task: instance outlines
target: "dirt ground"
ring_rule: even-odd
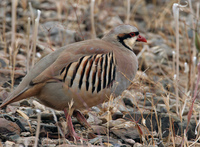
[[[94,38],[102,38],[104,34],[114,27],[123,23],[132,25],[137,27],[141,34],[147,39],[147,44],[139,43],[134,47],[134,51],[137,56],[139,63],[138,73],[129,88],[120,96],[115,99],[110,98],[110,101],[83,111],[84,115],[94,130],[84,128],[75,118],[71,118],[76,132],[88,140],[71,141],[62,137],[63,132],[66,132],[66,124],[64,113],[60,111],[55,111],[37,102],[34,98],[28,99],[9,105],[5,108],[0,110],[0,146],[93,146],[132,146],[136,147],[143,146],[200,146],[199,139],[199,122],[200,111],[198,86],[200,77],[200,66],[199,61],[200,41],[199,0],[178,1],[174,0],[80,0],[0,0],[0,104],[15,89],[26,74],[41,58],[65,45]],[[91,134],[96,134],[95,138],[91,137]],[[40,20],[37,26],[37,20]]]

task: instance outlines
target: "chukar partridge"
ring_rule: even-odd
[[[34,96],[45,105],[54,109],[60,110],[64,110],[68,125],[69,134],[77,139],[80,139],[75,132],[71,120],[71,114],[68,113],[69,108],[69,104],[72,100],[74,102],[70,110],[79,110],[91,107],[108,100],[110,95],[118,96],[129,86],[135,75],[138,67],[138,61],[132,49],[136,42],[147,42],[145,38],[140,35],[138,30],[136,27],[129,25],[119,25],[113,29],[101,39],[87,40],[65,46],[53,52],[42,59],[32,68],[19,85],[0,106],[2,108],[10,103]],[[75,111],[78,119],[87,126],[89,125],[79,111]]]

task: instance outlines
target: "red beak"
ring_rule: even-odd
[[[143,36],[139,35],[136,41],[143,42],[147,42],[147,41]]]

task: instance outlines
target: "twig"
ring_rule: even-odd
[[[58,128],[58,130],[63,138],[65,137],[64,134],[58,124],[58,121],[54,110],[52,109],[50,109],[53,115],[54,119],[54,121],[55,121]]]
[[[29,41],[30,37],[30,17],[28,17],[28,21],[27,30],[27,62],[26,60],[27,64],[27,68],[26,66],[27,72],[29,71],[29,67],[30,55],[31,54],[29,50],[31,49],[29,49],[30,43],[30,39]]]
[[[185,28],[184,26],[185,30],[185,34],[187,42],[189,55],[189,64],[188,62],[189,66],[188,69],[189,67],[188,71],[189,70],[187,77],[188,75],[187,80],[188,78],[186,85],[187,83],[187,87],[186,92],[189,91],[190,88],[192,84],[191,82],[191,78],[190,77],[192,73],[191,74],[191,70],[192,66],[191,68],[192,60],[192,55],[191,48],[188,35],[187,30],[187,26],[186,21],[183,21]]]
[[[37,147],[38,143],[38,141],[40,130],[41,114],[39,111],[37,119],[37,127],[35,139],[34,147]]]
[[[179,107],[179,101],[178,101],[179,99],[178,88],[179,72],[179,19],[178,21],[179,17],[179,4],[175,3],[173,5],[173,11],[175,23],[176,25],[175,24],[176,34],[176,76],[173,77],[177,77],[173,80],[175,80],[176,88],[175,86],[176,98],[176,113],[179,114],[178,105]]]
[[[75,7],[70,3],[72,7],[74,10],[77,20],[79,31],[81,35],[82,40],[84,40],[84,37],[81,30],[80,25],[79,19],[76,11],[77,7],[78,6]]]
[[[11,41],[10,56],[10,63],[12,63],[12,67],[13,67],[11,75],[11,87],[13,90],[14,82],[14,76],[15,64],[14,66],[15,62],[15,59],[16,55],[15,57],[16,49],[16,9],[18,2],[17,0],[12,0],[12,37]]]
[[[185,67],[184,72],[186,75],[185,89],[185,92],[187,92],[188,88],[188,78],[189,70],[188,63],[186,61],[184,64],[184,69]]]
[[[91,23],[92,31],[91,38],[94,39],[96,38],[96,34],[94,22],[94,6],[95,0],[91,0],[91,13],[90,11],[91,15]]]
[[[2,38],[3,36],[3,41],[6,42],[6,35],[5,37],[6,31],[6,4],[4,4],[3,7],[3,29],[2,32],[3,30],[2,36],[3,34]],[[7,52],[7,44],[5,44],[4,49],[4,53],[6,56]]]
[[[126,23],[129,24],[130,18],[130,0],[127,0],[127,14]]]
[[[193,58],[196,57],[196,53],[195,42],[195,27],[194,20],[194,16],[192,16],[192,21],[193,35],[193,46],[192,51],[193,49],[193,55],[192,53]],[[195,78],[194,80],[194,78],[196,73],[195,71],[196,63],[192,62],[192,66],[193,65],[191,69],[191,73],[190,77],[191,79],[191,83],[192,83],[194,83]],[[194,14],[193,11],[191,0],[188,0],[190,9],[190,11],[193,15]],[[192,84],[191,87],[191,91],[193,91],[193,84]]]
[[[33,48],[32,63],[32,68],[34,66],[35,62],[36,48],[37,37],[38,31],[39,22],[41,11],[39,10],[37,10],[38,14],[37,18],[35,20],[34,34],[33,37]]]
[[[170,131],[172,136],[173,147],[175,147],[175,142],[173,132],[172,124],[172,120],[171,115],[169,115]],[[168,95],[166,96],[168,97],[163,99],[166,106],[167,112],[170,114],[169,100],[170,96]]]
[[[29,2],[29,6],[31,13],[32,26],[34,26],[34,22],[35,24],[34,19],[34,14],[33,9],[31,3],[32,2]]]
[[[174,76],[176,72],[175,71],[175,53],[176,55],[175,51],[172,51],[173,60],[172,58],[173,62],[173,74]]]
[[[198,92],[197,91],[200,80],[200,61],[198,64],[198,74],[197,81],[195,87],[194,96],[192,100],[192,106],[191,104],[187,117],[187,121],[186,132],[187,134],[189,123],[190,125],[190,120],[192,115],[194,104],[195,101],[198,95]],[[184,137],[182,140],[182,146],[184,142]]]
[[[15,49],[15,45],[16,33],[16,9],[18,2],[17,0],[12,0],[12,37],[11,41],[12,40],[11,45],[12,53]]]

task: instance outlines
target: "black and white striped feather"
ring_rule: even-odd
[[[110,88],[112,87],[116,77],[116,61],[115,56],[113,52],[109,52],[111,53],[103,54],[97,54],[86,56],[81,57],[77,62],[72,62],[66,66],[61,70],[60,75],[62,77],[62,81],[69,87],[77,88],[81,90],[83,89],[92,93],[96,92],[97,93],[106,88]]]

